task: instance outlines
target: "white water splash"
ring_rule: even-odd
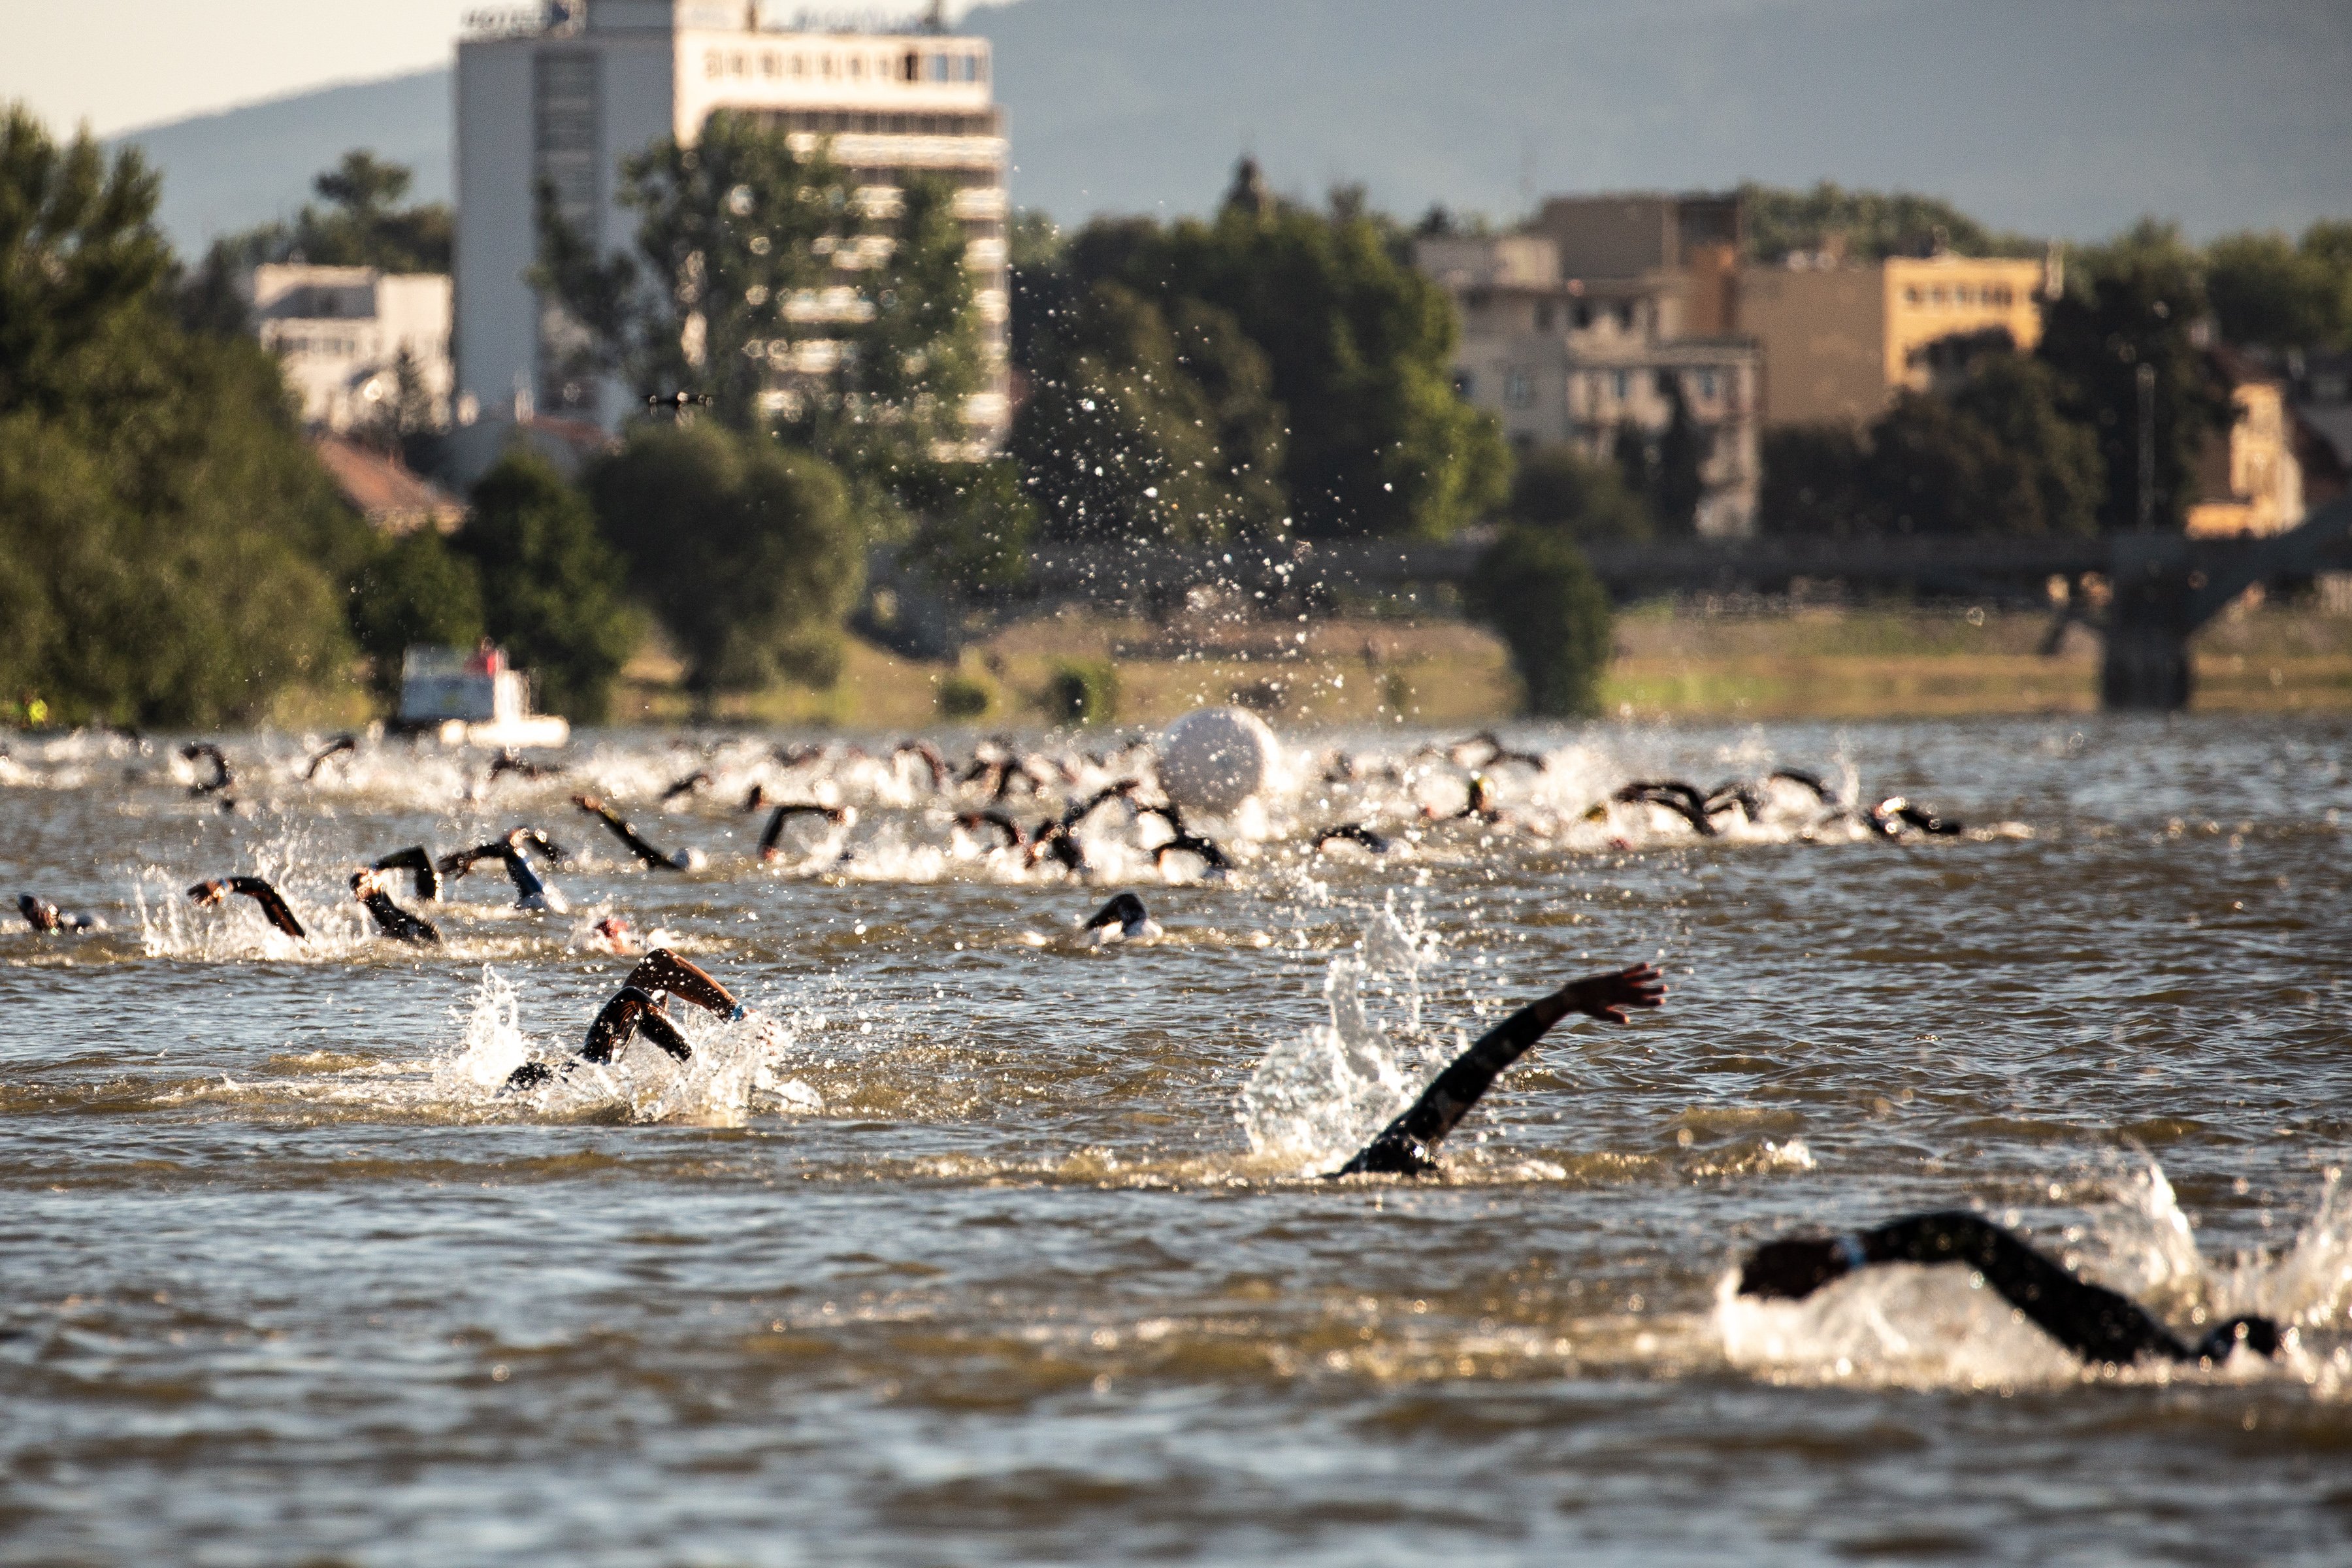
[[[1422,971],[1436,954],[1416,910],[1410,924],[1397,917],[1392,902],[1369,924],[1356,952],[1334,958],[1326,975],[1328,1022],[1271,1047],[1243,1089],[1239,1119],[1255,1153],[1315,1169],[1328,1169],[1352,1153],[1410,1103],[1424,1074],[1427,1054],[1421,1037]]]
[[[519,998],[512,984],[486,963],[469,1008],[465,1015],[457,1050],[434,1061],[432,1079],[436,1094],[447,1099],[463,1099],[496,1092],[530,1055],[530,1043],[520,1028]]]
[[[432,1093],[438,1100],[570,1119],[619,1111],[635,1122],[737,1127],[761,1110],[807,1114],[823,1110],[822,1097],[786,1066],[798,1046],[803,1020],[751,1013],[740,1021],[706,1024],[692,1009],[677,1020],[692,1045],[692,1058],[681,1064],[643,1041],[634,1042],[610,1065],[579,1064],[542,1089],[526,1093],[503,1093],[509,1077],[533,1055],[533,1043],[521,1028],[520,998],[512,984],[488,964],[467,1007],[452,1013],[460,1026],[455,1047],[431,1063]]]
[[[1716,1320],[1728,1360],[1777,1381],[1862,1381],[1922,1387],[2006,1387],[2070,1382],[2087,1375],[2080,1361],[2029,1322],[1970,1269],[1892,1265],[1868,1268],[1795,1302],[1740,1297],[1734,1269],[1718,1285]],[[2284,1251],[2209,1265],[2159,1164],[2143,1154],[2135,1167],[2104,1182],[2110,1200],[2093,1213],[2065,1257],[2083,1276],[2140,1300],[2190,1341],[2209,1325],[2244,1313],[2264,1314],[2289,1329],[2340,1330],[2352,1300],[2352,1216],[2339,1202],[2340,1170],[2326,1171],[2313,1214]],[[2192,1373],[2163,1363],[2134,1368],[2125,1375],[2157,1380],[2189,1375],[2238,1379],[2292,1376],[2332,1397],[2352,1389],[2352,1370],[2341,1350],[2323,1359],[2292,1340],[2276,1363],[2240,1354],[2214,1370]]]

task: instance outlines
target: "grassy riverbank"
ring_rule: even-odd
[[[1016,626],[970,651],[959,668],[905,660],[862,643],[851,643],[840,684],[825,693],[786,688],[721,702],[721,719],[886,731],[937,723],[941,683],[956,678],[990,695],[985,722],[1037,722],[1047,685],[1064,664],[1111,665],[1118,672],[1122,721],[1154,723],[1202,702],[1242,702],[1285,724],[1358,724],[1394,720],[1443,726],[1485,722],[1514,712],[1517,692],[1501,645],[1485,631],[1454,621],[1218,622],[1164,626],[1070,615]],[[2039,652],[2048,624],[2043,616],[1894,608],[1754,616],[1680,614],[1661,604],[1621,614],[1602,698],[1611,714],[1648,719],[1893,718],[2087,711],[2095,709],[2099,647],[2091,633],[2074,629],[2053,657]],[[2205,710],[2339,710],[2352,709],[2352,616],[2259,609],[2218,622],[2196,644],[2198,709]],[[628,721],[684,721],[693,713],[673,661],[650,649],[629,668],[617,717]]]

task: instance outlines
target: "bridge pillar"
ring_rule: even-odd
[[[2176,534],[2126,533],[2114,536],[2111,553],[2111,588],[2101,680],[2102,704],[2108,710],[2179,711],[2189,706],[2193,686],[2189,641],[2197,626],[2191,608],[2192,572],[2187,539]]]

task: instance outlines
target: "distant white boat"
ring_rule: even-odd
[[[569,743],[569,721],[560,716],[533,713],[529,677],[509,667],[504,652],[486,644],[477,651],[422,646],[409,647],[404,657],[400,707],[393,728],[403,733],[436,735],[444,745],[496,748],[553,748]]]

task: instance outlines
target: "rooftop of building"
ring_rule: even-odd
[[[429,525],[444,534],[453,531],[463,520],[466,508],[457,499],[407,468],[404,464],[342,437],[321,433],[312,437],[312,447],[345,501],[374,526],[390,534],[404,534]]]

